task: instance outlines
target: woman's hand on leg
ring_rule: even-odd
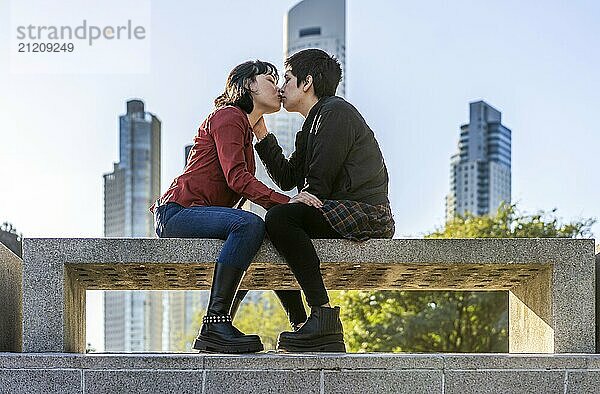
[[[305,205],[312,206],[316,208],[320,208],[324,205],[323,204],[318,198],[310,193],[303,191],[296,195],[297,196],[292,197],[288,203],[304,203]]]

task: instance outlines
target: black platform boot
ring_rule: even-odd
[[[311,313],[303,326],[296,331],[292,332],[282,332],[279,336],[277,349],[292,352],[344,352],[346,351],[343,339],[343,329],[341,321],[339,317],[340,308],[320,307],[311,307]]]
[[[264,346],[257,335],[245,335],[232,325],[232,319],[230,313],[234,297],[244,275],[244,271],[238,268],[216,263],[207,312],[203,319],[203,323],[200,332],[193,345],[194,349],[207,352],[232,353],[246,353],[262,351]]]

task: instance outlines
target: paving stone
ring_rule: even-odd
[[[205,394],[225,394],[230,393],[234,394],[247,393],[299,393],[308,394],[320,392],[320,372],[316,371],[258,371],[238,370],[240,371],[228,370],[223,371],[215,370],[206,371]]]
[[[567,388],[565,393],[600,393],[600,371],[595,371],[577,372],[569,371],[567,374]]]
[[[445,368],[451,370],[468,370],[491,369],[562,369],[583,369],[587,367],[588,363],[587,357],[580,355],[546,354],[542,355],[514,354],[445,354],[443,358]]]
[[[481,371],[445,371],[445,394],[468,394],[472,393],[483,394],[509,393],[514,394],[521,394],[540,393],[549,394],[553,393],[560,394],[564,392],[565,371],[532,371],[514,370],[510,371],[504,370],[483,370]]]
[[[158,370],[121,370],[117,371],[103,370],[84,370],[85,392],[88,393],[101,394],[126,393],[130,394],[175,393],[202,393],[203,375],[204,371],[180,371]]]
[[[17,369],[0,369],[0,393],[15,394],[15,393],[42,394],[59,393],[61,394],[82,393],[82,386],[81,371],[77,370],[39,370]]]
[[[404,370],[400,371],[358,371],[324,372],[324,393],[359,393],[363,394],[374,393],[442,393],[442,371],[424,370]]]

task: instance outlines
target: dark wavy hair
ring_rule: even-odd
[[[291,73],[297,77],[297,88],[305,81],[308,75],[312,75],[315,94],[318,98],[325,96],[334,96],[339,83],[342,77],[342,71],[340,63],[337,59],[324,51],[319,49],[306,49],[289,56],[285,62],[285,66],[290,68]]]
[[[265,74],[273,76],[277,84],[279,77],[278,72],[275,66],[270,63],[257,60],[255,61],[247,61],[235,67],[230,73],[227,79],[224,92],[214,100],[215,106],[217,108],[229,105],[237,106],[247,113],[251,113],[254,107],[250,87],[250,83],[255,81],[257,75]]]

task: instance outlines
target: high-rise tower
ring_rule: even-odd
[[[143,101],[131,100],[127,102],[127,114],[120,116],[120,161],[114,164],[114,172],[104,175],[104,233],[106,237],[154,237],[153,218],[148,209],[160,195],[160,160],[161,122],[155,115],[145,111]],[[104,296],[105,351],[155,351],[162,350],[163,292],[149,291],[105,291]]]
[[[462,126],[458,146],[458,152],[451,157],[450,184],[450,192],[446,199],[446,217],[448,221],[456,215],[464,215],[467,211],[478,216],[495,213],[501,202],[511,203],[511,130],[501,124],[501,113],[490,105],[482,101],[470,103],[470,123]]]

